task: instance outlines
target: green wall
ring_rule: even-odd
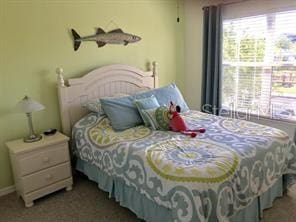
[[[47,109],[33,114],[36,131],[41,132],[50,127],[60,129],[57,97],[55,68],[60,66],[64,68],[66,78],[79,76],[85,72],[100,66],[115,63],[124,63],[134,65],[144,69],[147,62],[155,60],[159,63],[160,86],[180,79],[180,86],[182,78],[177,76],[177,72],[183,73],[183,23],[176,23],[176,0],[94,0],[60,1],[30,0],[24,1],[0,0],[0,118],[0,189],[12,185],[13,181],[8,153],[4,143],[8,140],[19,138],[25,136],[27,132],[27,124],[25,115],[14,112],[15,104],[27,94],[45,105]],[[128,32],[141,36],[142,40],[138,43],[126,46],[116,45],[107,45],[99,50],[93,42],[83,43],[78,51],[74,52],[72,45],[72,39],[68,29],[75,28],[82,36],[94,33],[95,26],[108,30],[119,27]],[[109,24],[113,20],[118,26]]]

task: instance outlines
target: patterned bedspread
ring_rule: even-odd
[[[218,217],[219,221],[226,221],[238,211],[246,207],[257,197],[269,189],[284,173],[296,174],[296,150],[295,146],[286,133],[280,130],[246,121],[215,116],[206,114],[196,111],[190,111],[183,116],[191,128],[202,127],[206,128],[206,133],[198,135],[195,139],[174,132],[152,131],[144,126],[140,126],[120,132],[113,132],[107,117],[98,117],[94,114],[90,114],[79,121],[73,129],[73,138],[75,139],[76,153],[81,159],[95,165],[109,175],[122,179],[127,185],[131,186],[151,200],[160,205],[171,209],[177,221],[215,221]]]

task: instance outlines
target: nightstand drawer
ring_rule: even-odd
[[[33,174],[22,177],[22,181],[24,193],[28,193],[41,188],[49,185],[61,180],[71,177],[71,173],[70,162],[66,162],[66,163],[61,164]]]
[[[19,163],[20,171],[20,175],[25,175],[56,165],[64,162],[69,161],[68,147],[68,143],[63,143],[58,145],[50,146],[46,147],[48,148],[41,149],[37,152],[29,153],[27,153],[19,157],[20,158]]]

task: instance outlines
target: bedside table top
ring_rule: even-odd
[[[10,151],[16,154],[22,153],[29,152],[35,149],[37,149],[41,147],[53,145],[63,142],[69,141],[69,137],[66,136],[59,132],[57,132],[53,135],[49,136],[42,134],[42,139],[36,142],[28,143],[26,143],[22,140],[24,139],[19,139],[12,141],[10,141],[6,142],[6,146],[8,147]]]

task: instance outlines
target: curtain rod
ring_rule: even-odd
[[[229,2],[222,3],[224,2],[218,4],[222,5],[229,5],[241,3],[248,1],[251,1],[249,0],[239,0],[235,1]]]
[[[235,0],[231,2],[221,2],[216,4],[212,4],[215,5],[220,5],[224,6],[227,5],[231,5],[241,3],[248,1],[251,1],[249,0],[236,0],[235,2]],[[212,6],[210,5],[206,5],[208,6],[205,6],[201,9],[204,9],[210,6]]]

